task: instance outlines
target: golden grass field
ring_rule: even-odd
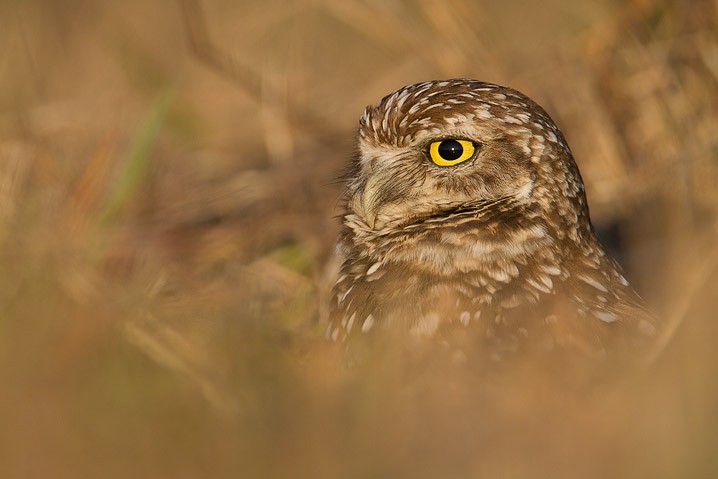
[[[0,478],[148,477],[329,478],[718,477],[718,138],[718,3],[711,1],[504,2],[497,0],[291,1],[163,0],[159,1],[9,0],[0,2],[0,386]],[[337,230],[338,176],[352,152],[353,133],[363,108],[406,83],[448,77],[470,77],[513,86],[543,105],[564,131],[584,176],[594,222],[626,269],[634,285],[674,332],[649,367],[608,391],[599,390],[579,401],[548,402],[532,396],[536,388],[499,390],[443,373],[411,392],[395,387],[399,374],[390,358],[381,357],[349,374],[343,369],[340,354],[324,342],[318,295]]]

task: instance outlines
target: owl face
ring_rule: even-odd
[[[559,131],[545,112],[528,98],[512,89],[476,81],[459,79],[421,83],[405,87],[384,98],[375,106],[368,107],[360,120],[358,151],[348,185],[348,206],[373,230],[399,227],[466,208],[494,203],[552,208],[544,200],[555,196],[551,190],[568,181],[562,196],[584,208],[582,185],[569,151]]]

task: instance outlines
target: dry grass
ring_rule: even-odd
[[[378,477],[712,477],[718,475],[718,369],[716,307],[718,248],[718,16],[716,2],[603,1],[588,5],[552,1],[520,6],[497,1],[213,1],[113,2],[13,0],[0,3],[0,335],[0,476],[5,477]],[[353,129],[363,107],[404,84],[435,77],[472,77],[515,86],[545,106],[566,134],[585,177],[594,219],[621,258],[635,284],[675,331],[648,370],[580,399],[543,394],[534,387],[494,388],[452,370],[408,388],[390,356],[348,373],[341,366],[341,355],[323,342],[316,298],[336,231],[336,176],[350,153]]]

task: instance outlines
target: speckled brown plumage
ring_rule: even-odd
[[[334,341],[350,342],[355,335],[377,335],[392,327],[414,338],[455,336],[458,330],[476,337],[488,353],[496,357],[528,347],[547,349],[572,347],[596,356],[655,334],[656,324],[622,274],[618,265],[605,254],[591,227],[582,179],[564,137],[543,109],[521,93],[506,87],[465,79],[424,82],[405,87],[367,108],[360,120],[357,154],[352,162],[346,185],[343,222],[337,249],[342,259],[341,271],[333,289],[328,334]],[[428,147],[432,142],[460,138],[477,146],[473,158],[452,167],[438,166],[429,159]]]

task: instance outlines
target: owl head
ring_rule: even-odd
[[[352,164],[347,190],[347,206],[370,229],[378,232],[472,208],[491,210],[523,210],[554,218],[558,227],[577,230],[588,228],[588,213],[581,177],[562,134],[545,111],[526,96],[510,88],[468,79],[421,82],[407,86],[383,98],[377,105],[368,107],[360,120],[357,154]]]

